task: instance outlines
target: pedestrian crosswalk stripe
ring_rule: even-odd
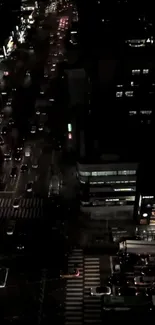
[[[0,218],[11,218],[18,219],[16,218],[28,219],[26,218],[30,219],[42,217],[43,213],[42,204],[43,206],[43,200],[37,199],[39,198],[34,198],[28,199],[24,198],[20,200],[20,205],[18,209],[14,209],[13,206],[13,199],[8,198],[4,199],[5,198],[0,198]]]
[[[74,264],[80,265],[79,269],[80,275],[81,276],[73,278],[67,280],[66,294],[65,307],[65,325],[69,324],[72,325],[83,325],[83,251],[81,250],[74,249],[71,255],[69,256],[68,261],[68,267],[72,268],[76,265]]]
[[[87,324],[91,323],[96,325],[96,322],[98,325],[98,319],[100,322],[101,312],[101,301],[100,297],[94,297],[90,296],[90,288],[92,287],[99,286],[100,284],[100,262],[99,258],[87,257],[85,257],[84,262],[84,324],[87,323]]]

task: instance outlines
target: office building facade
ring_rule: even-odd
[[[101,218],[114,219],[112,218],[120,219],[133,218],[133,214],[135,201],[136,189],[136,176],[138,167],[138,163],[128,163],[115,162],[111,163],[89,164],[77,163],[77,173],[80,185],[80,197],[81,211],[88,213],[97,218]]]

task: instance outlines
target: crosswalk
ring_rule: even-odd
[[[20,218],[29,219],[39,218],[42,217],[43,213],[43,199],[37,198],[24,198],[20,200],[19,207],[18,209],[14,209],[13,206],[14,199],[4,198],[0,198],[0,218],[12,218],[16,219]]]
[[[80,272],[80,276],[76,278],[69,279],[67,280],[66,291],[65,314],[65,325],[101,325],[101,297],[96,297],[90,296],[90,288],[93,287],[100,286],[100,259],[95,257],[85,256],[83,254],[83,249],[74,249],[71,255],[68,260],[68,267],[71,268],[75,266],[75,263],[78,267]]]
[[[85,257],[84,262],[84,324],[94,324],[96,325],[101,324],[101,299],[100,297],[96,297],[90,296],[90,288],[93,287],[100,286],[100,261],[98,257]]]
[[[65,314],[65,325],[82,325],[83,323],[83,253],[82,249],[74,249],[71,256],[69,257],[68,262],[68,268],[73,268],[76,263],[80,272],[80,273],[79,277],[72,278],[67,280],[66,293]]]

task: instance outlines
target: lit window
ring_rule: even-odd
[[[89,172],[79,171],[79,175],[82,176],[88,177],[92,174]]]
[[[136,174],[136,170],[125,170],[121,171],[118,171],[118,175],[135,175]]]
[[[110,176],[117,175],[117,172],[115,171],[97,171],[99,172],[94,171],[93,173],[92,171],[92,176]]]
[[[148,74],[149,73],[149,69],[143,69],[143,74]]]
[[[139,112],[143,115],[151,115],[152,113],[152,111],[150,110],[148,111],[141,111]]]
[[[111,198],[109,199],[104,200],[107,202],[118,202],[119,200],[120,199]]]
[[[124,87],[123,86],[122,84],[119,84],[115,87],[120,88]]]
[[[116,92],[116,97],[119,98],[123,96],[123,92],[122,91],[120,92]]]
[[[129,111],[129,115],[132,116],[137,114],[137,111]]]
[[[133,69],[132,71],[132,75],[139,75],[140,73],[140,69]]]
[[[115,188],[114,191],[117,192],[122,191],[120,192],[131,191],[135,191],[135,189],[133,188]]]
[[[126,91],[125,94],[126,97],[133,97],[134,92],[132,91]]]
[[[132,116],[137,114],[137,111],[129,111],[129,115]]]

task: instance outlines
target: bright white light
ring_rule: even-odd
[[[116,97],[119,98],[123,96],[123,92],[116,92]]]
[[[72,126],[69,122],[68,127],[68,132],[72,132]]]

